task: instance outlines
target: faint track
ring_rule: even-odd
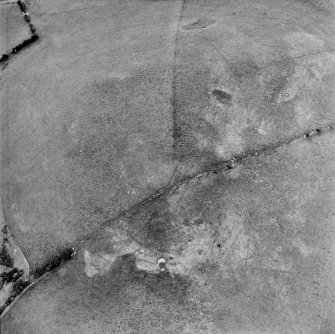
[[[177,104],[176,97],[176,91],[177,69],[177,52],[179,40],[180,26],[183,14],[184,9],[186,4],[186,0],[180,0],[182,1],[179,15],[174,42],[173,66],[172,83],[172,105],[173,109],[172,112],[173,134],[173,149],[174,155],[176,154],[177,146],[177,139],[179,136],[179,130],[177,127],[177,112],[178,112],[176,104]]]

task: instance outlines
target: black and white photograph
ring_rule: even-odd
[[[0,334],[335,334],[335,0],[0,0]]]

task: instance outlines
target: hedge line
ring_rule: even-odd
[[[23,41],[23,42],[19,44],[15,47],[13,48],[11,53],[14,54],[18,52],[24,48],[25,47],[29,45],[34,42],[39,38],[38,35],[34,34],[33,34],[31,38],[28,39]]]
[[[29,15],[27,14],[25,15],[24,16],[25,21],[29,24],[31,23],[31,19]]]
[[[24,20],[25,18],[26,23],[28,23],[32,36],[28,39],[25,40],[21,43],[16,46],[12,49],[11,54],[15,54],[17,53],[24,48],[28,46],[37,40],[38,40],[39,36],[36,33],[36,29],[32,23],[29,14],[25,11],[27,10],[26,6],[24,2],[20,0],[18,0],[17,3],[24,15]],[[0,59],[0,63],[1,63],[7,60],[10,56],[9,54],[3,54]]]
[[[31,22],[30,24],[29,22],[29,27],[32,34],[35,34],[36,33],[36,29]]]
[[[20,0],[18,0],[17,3],[18,4],[20,8],[23,13],[26,13],[26,5]]]
[[[9,55],[5,54],[3,54],[0,59],[0,63],[3,62],[9,58]]]
[[[25,3],[20,0],[18,0],[17,3],[19,6],[24,15],[24,19],[29,26],[31,33],[34,34],[36,33],[36,29],[33,25],[31,21],[31,19],[29,15],[26,10],[27,10]]]

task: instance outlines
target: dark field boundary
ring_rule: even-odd
[[[5,302],[4,305],[0,305],[0,319],[5,312],[15,299],[29,286],[30,282],[22,279],[23,271],[13,266],[12,260],[7,253],[4,244],[0,252],[0,264],[5,265],[12,268],[9,272],[5,272],[0,274],[0,289],[2,289],[5,284],[13,283],[13,288],[9,296]],[[9,54],[3,54],[0,58],[0,64],[10,59],[14,55],[18,53],[23,49],[27,47],[39,39],[36,29],[32,22],[26,7],[25,3],[20,0],[18,0],[17,3],[23,15],[25,22],[28,24],[31,35],[31,37],[25,40],[14,47]],[[5,226],[4,234],[6,235],[7,227]],[[5,237],[5,241],[8,239]],[[56,264],[58,267],[59,263]]]
[[[0,59],[0,63],[7,61],[12,55],[16,54],[33,43],[39,39],[39,37],[36,31],[36,29],[32,22],[26,7],[25,3],[20,0],[18,0],[17,3],[23,15],[25,21],[28,25],[31,33],[31,37],[25,40],[11,49],[13,50],[8,54],[3,54]]]

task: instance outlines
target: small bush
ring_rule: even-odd
[[[29,284],[29,282],[21,280],[16,281],[13,285],[13,294],[14,296],[18,296]]]
[[[29,15],[25,15],[24,18],[25,20],[28,24],[31,23],[31,19]]]
[[[14,268],[8,272],[1,273],[0,275],[1,281],[5,283],[9,283],[13,281],[15,282],[23,275],[23,271],[16,268]]]
[[[13,266],[13,260],[9,253],[8,254],[7,248],[5,244],[3,244],[1,249],[0,252],[0,265],[3,265],[12,268]]]
[[[10,57],[6,54],[3,54],[0,59],[0,63],[3,62],[9,58]]]
[[[21,10],[21,11],[25,13],[26,11],[26,7],[24,3],[20,0],[18,0],[17,4],[18,4]]]
[[[35,34],[36,33],[36,29],[31,22],[30,24],[29,22],[29,27],[32,34]]]
[[[31,42],[31,43],[36,41],[37,39],[38,41],[39,36],[36,34],[32,34],[34,35],[30,38]]]

